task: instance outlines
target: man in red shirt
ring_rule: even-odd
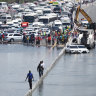
[[[4,40],[4,34],[2,34],[2,43]]]

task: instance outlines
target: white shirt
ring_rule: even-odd
[[[45,65],[43,62],[41,65],[44,69]]]

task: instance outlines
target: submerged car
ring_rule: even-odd
[[[83,45],[67,45],[65,49],[65,52],[68,53],[89,53],[89,50]]]

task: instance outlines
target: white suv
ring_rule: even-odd
[[[5,37],[5,41],[13,42],[17,41],[18,42],[23,40],[23,35],[22,35],[18,33],[11,33],[7,34],[7,36]]]
[[[68,53],[89,53],[89,50],[83,45],[67,45],[65,49],[65,52]]]

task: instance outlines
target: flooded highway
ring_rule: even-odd
[[[59,60],[56,65],[48,75],[43,81],[41,85],[33,92],[32,96],[65,96],[63,95],[68,96],[96,96],[96,49],[90,50],[90,53],[88,54],[77,54],[67,55],[63,55]]]
[[[56,49],[58,48],[54,48],[51,52],[50,49],[50,48],[43,47],[39,47],[33,46],[35,47],[29,46],[28,46],[17,44],[9,44],[5,45],[1,44],[0,47],[0,95],[3,96],[24,96],[27,91],[29,90],[29,86],[27,80],[25,83],[25,80],[26,76],[29,71],[29,69],[31,70],[34,76],[35,82],[34,80],[33,85],[38,79],[37,65],[39,64],[40,60],[44,60],[45,66],[45,71],[46,69],[51,63],[54,59],[61,49],[59,50]]]
[[[45,3],[41,10],[42,4],[38,6],[30,3],[28,4],[27,2],[23,4],[13,4],[9,6],[8,7],[6,2],[6,8],[1,7],[6,10],[5,14],[1,16],[1,24],[0,24],[2,31],[1,29],[1,34],[0,55],[0,96],[25,96],[26,93],[29,92],[29,85],[27,81],[25,81],[28,72],[31,70],[33,74],[34,78],[33,85],[38,84],[39,75],[37,71],[37,67],[40,61],[43,60],[45,65],[45,69],[44,71],[46,72],[47,68],[50,68],[50,66],[59,54],[61,52],[62,48],[59,49],[55,47],[56,48],[51,49],[51,47],[41,46],[40,47],[36,46],[32,46],[33,41],[36,40],[35,45],[39,45],[40,41],[40,40],[44,39],[44,43],[52,42],[54,46],[55,40],[55,39],[61,43],[65,45],[67,41],[69,36],[73,36],[78,35],[76,31],[76,30],[72,33],[71,31],[73,28],[78,29],[73,26],[73,21],[76,14],[75,15],[74,9],[80,4],[78,4],[73,0],[74,2],[75,3],[70,2],[63,5],[64,2],[60,3],[60,8],[59,6],[56,8],[52,6],[49,6],[50,4]],[[56,62],[56,64],[53,68],[44,79],[42,82],[36,89],[32,94],[32,96],[96,96],[96,48],[89,51],[91,52],[87,54],[63,54],[60,59]],[[94,22],[96,21],[95,8],[96,10],[96,2],[93,3],[95,4],[91,3],[85,4],[81,6],[88,14],[92,19],[93,23]],[[24,43],[30,43],[29,46],[25,44],[26,45],[20,44],[14,44],[12,43],[16,40],[15,36],[17,37],[17,41],[19,40],[18,36],[21,37],[21,41],[23,40]],[[10,29],[14,29],[14,33],[15,31],[17,32],[11,35],[7,32],[6,28]],[[79,18],[80,20],[85,17],[84,14],[80,14]],[[13,44],[2,44],[7,42],[4,41],[9,41]],[[89,40],[87,37],[86,41],[93,41],[90,36]],[[7,17],[8,13],[10,18],[9,17],[10,22],[9,22]],[[40,6],[41,11],[40,12],[38,11]],[[57,38],[53,38],[54,35]],[[48,9],[50,9],[49,11],[48,13]],[[7,33],[6,35],[3,33]],[[49,40],[47,40],[48,38],[49,36]],[[0,3],[3,4],[4,2]],[[5,16],[6,20],[4,19]],[[73,6],[76,5],[75,7]],[[56,9],[57,11],[54,10]],[[44,12],[45,9],[45,14]],[[28,14],[31,13],[33,14]],[[55,13],[57,14],[52,14]],[[23,23],[26,22],[28,23]],[[46,33],[45,31],[46,28]]]
[[[95,92],[96,86],[96,76],[95,78],[96,72],[96,49],[92,49],[89,54],[75,54],[69,55],[67,54],[62,56],[59,60],[56,65],[48,75],[43,81],[41,85],[33,92],[32,96],[65,96],[63,95],[70,96],[95,96],[96,94],[96,90]],[[25,82],[25,79],[29,69],[31,70],[34,76],[35,80],[33,83],[34,85],[38,79],[37,64],[38,66],[39,61],[43,59],[45,64],[45,70],[54,60],[61,50],[61,49],[54,48],[51,52],[50,49],[51,48],[41,47],[36,47],[28,46],[17,44],[9,44],[5,45],[1,44],[0,47],[0,95],[3,96],[24,96],[25,94],[29,89],[29,87],[28,82]]]

